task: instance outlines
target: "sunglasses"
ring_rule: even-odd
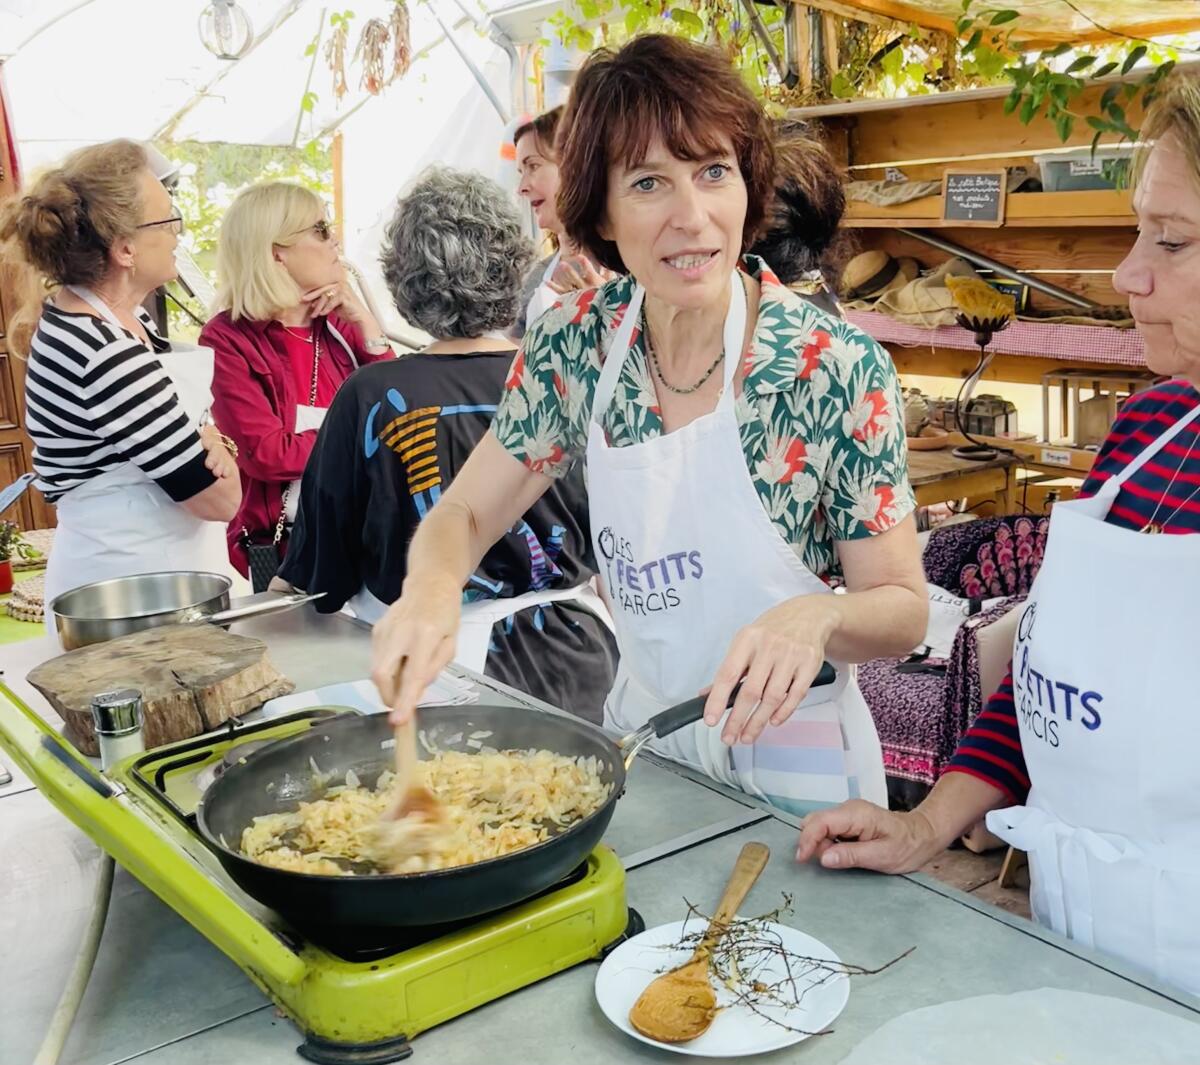
[[[336,236],[335,226],[326,219],[321,219],[312,225],[298,232],[293,236],[301,236],[305,233],[312,231],[321,242],[327,242],[331,239]]]

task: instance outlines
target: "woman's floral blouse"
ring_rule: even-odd
[[[761,282],[761,293],[752,345],[743,358],[736,410],[747,468],[763,507],[781,535],[811,571],[821,576],[836,571],[835,541],[871,536],[893,527],[915,508],[907,476],[907,457],[898,379],[890,356],[866,333],[821,311],[782,285],[762,260],[747,255],[743,268]],[[530,328],[510,371],[492,431],[507,450],[532,469],[553,477],[563,475],[586,450],[587,430],[603,358],[631,298],[634,282],[621,276],[596,289],[568,294]],[[662,434],[662,421],[639,329],[635,334],[610,407],[600,419],[610,445],[622,448]]]

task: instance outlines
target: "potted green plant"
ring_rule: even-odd
[[[12,558],[16,557],[24,559],[38,558],[39,552],[23,540],[20,528],[12,521],[0,521],[0,594],[7,594],[13,590]]]

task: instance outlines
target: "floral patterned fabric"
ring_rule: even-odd
[[[757,323],[740,368],[742,381],[736,407],[744,456],[762,505],[781,535],[811,571],[822,576],[835,570],[834,542],[871,536],[893,527],[915,508],[907,477],[907,460],[898,379],[891,359],[873,339],[855,327],[821,311],[781,284],[760,259],[747,255],[743,268],[761,283]],[[533,470],[559,477],[585,452],[594,395],[604,357],[632,297],[634,280],[622,276],[597,289],[567,295],[530,328],[508,377],[507,391],[491,428],[504,447]],[[610,446],[621,447],[659,437],[664,429],[639,328],[634,333],[611,406],[600,418]]]
[[[909,809],[921,800],[944,770],[990,692],[981,691],[977,632],[1015,607],[1030,590],[1044,554],[1050,519],[1043,517],[1007,516],[954,525],[931,534],[922,560],[927,580],[960,596],[984,599],[1006,597],[1004,602],[963,621],[947,660],[930,660],[931,672],[901,673],[896,659],[876,659],[859,666],[858,680],[879,732],[892,806]]]

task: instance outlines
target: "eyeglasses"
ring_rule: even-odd
[[[138,229],[162,226],[170,226],[172,234],[177,235],[182,234],[184,227],[184,221],[182,216],[177,214],[169,218],[140,224],[134,228]]]

